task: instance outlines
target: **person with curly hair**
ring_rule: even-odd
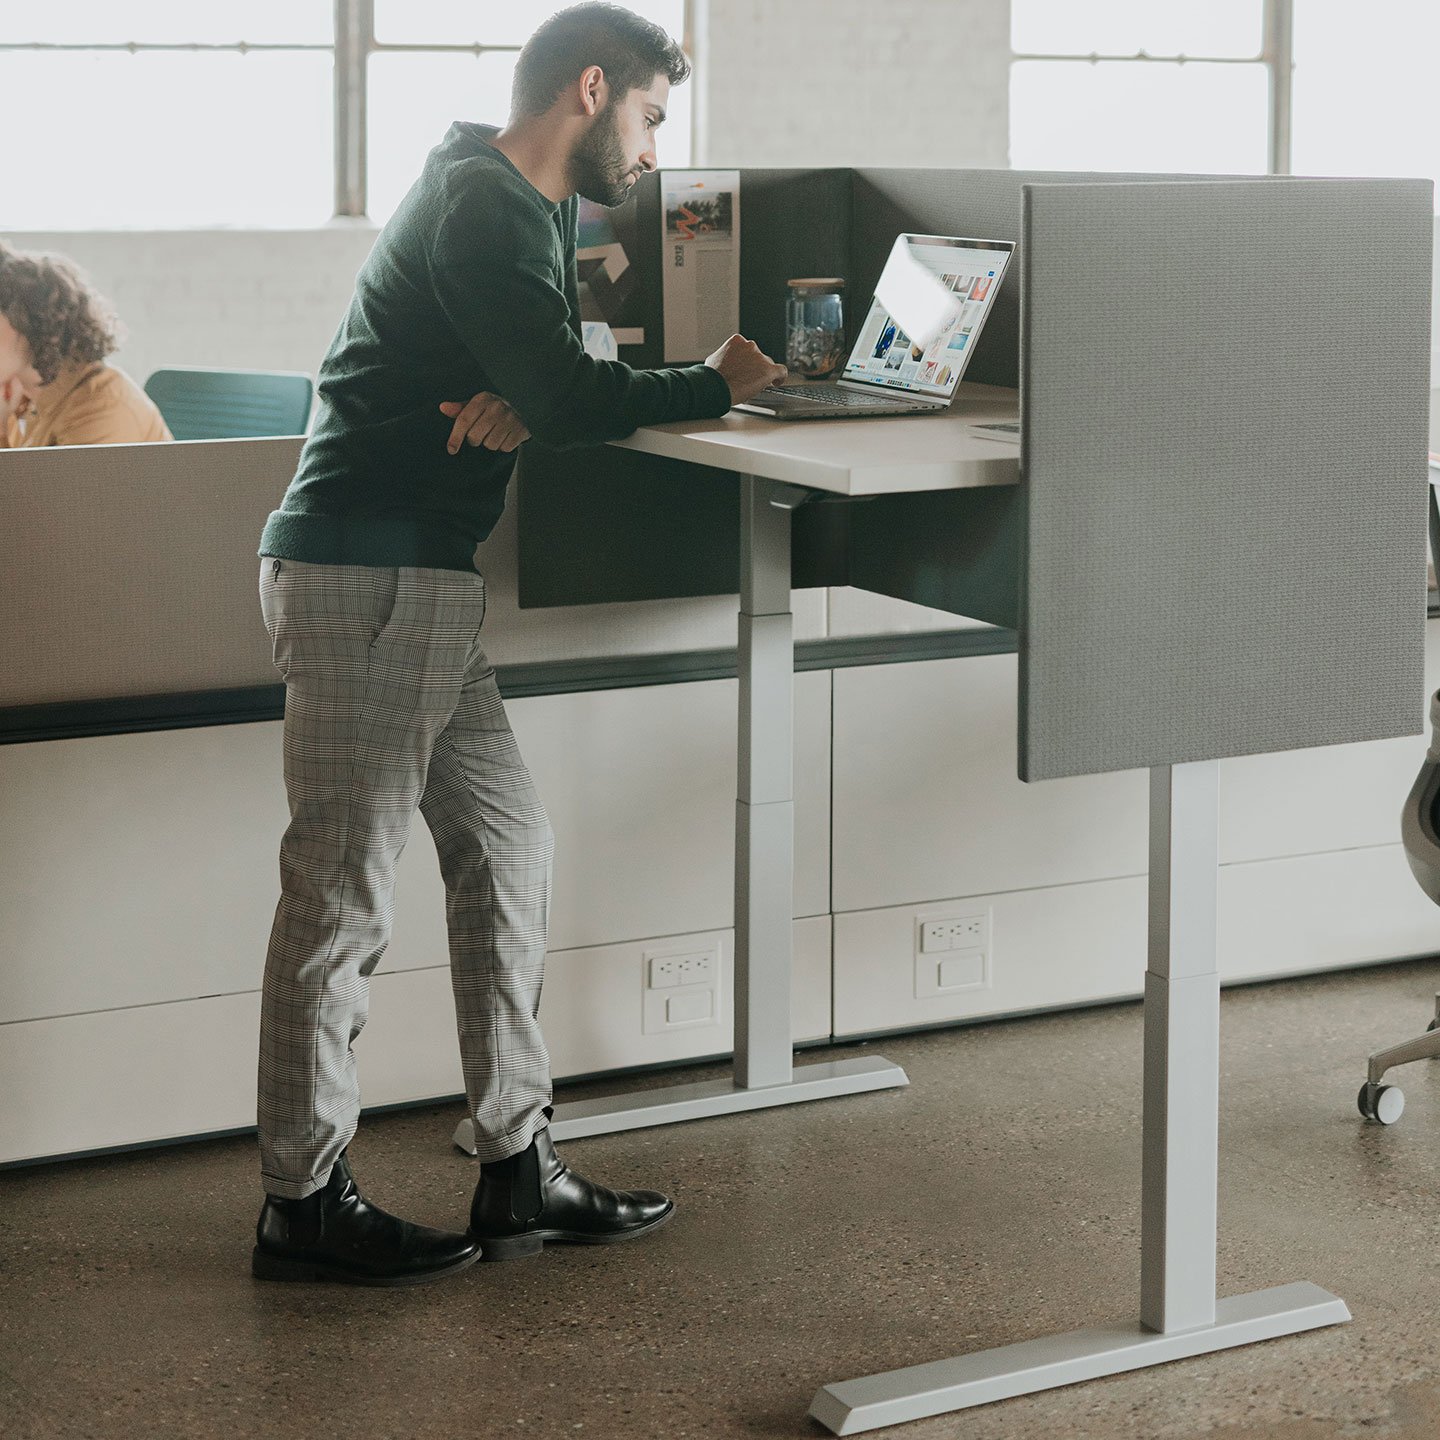
[[[0,241],[0,448],[159,442],[174,439],[157,407],[124,371],[105,362],[119,342],[119,326],[111,307],[64,256],[16,250]]]

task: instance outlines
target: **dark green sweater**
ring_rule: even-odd
[[[500,394],[516,409],[535,440],[557,448],[627,437],[642,424],[724,415],[731,403],[724,377],[704,365],[647,371],[590,357],[582,350],[575,264],[577,200],[551,203],[489,141],[496,128],[457,121],[428,157],[422,174],[383,229],[358,276],[354,297],[320,370],[318,419],[281,506],[264,526],[259,554],[319,563],[473,569],[473,551],[501,516],[516,456],[466,444],[453,456],[446,447],[453,422],[437,408],[442,400],[466,401],[481,390]]]

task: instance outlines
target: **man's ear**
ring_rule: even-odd
[[[581,104],[587,116],[593,116],[603,109],[608,97],[608,89],[603,70],[600,66],[590,66],[580,75],[580,88]]]

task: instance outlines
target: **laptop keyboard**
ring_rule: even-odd
[[[764,393],[781,395],[818,403],[849,408],[890,408],[908,403],[898,398],[869,396],[846,390],[836,385],[808,385],[780,386],[767,387]]]

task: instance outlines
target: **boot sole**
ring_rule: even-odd
[[[540,1253],[546,1243],[597,1245],[613,1244],[635,1239],[652,1232],[669,1221],[674,1213],[674,1204],[662,1215],[642,1226],[619,1232],[594,1234],[559,1230],[542,1230],[515,1236],[489,1237],[470,1232],[472,1238],[478,1240],[482,1245],[481,1260],[492,1262],[525,1258]]]
[[[443,1268],[396,1276],[367,1276],[318,1262],[298,1260],[270,1255],[256,1247],[252,1252],[252,1275],[260,1280],[286,1282],[332,1282],[364,1286],[389,1288],[421,1284],[462,1272],[479,1261],[480,1252]]]

